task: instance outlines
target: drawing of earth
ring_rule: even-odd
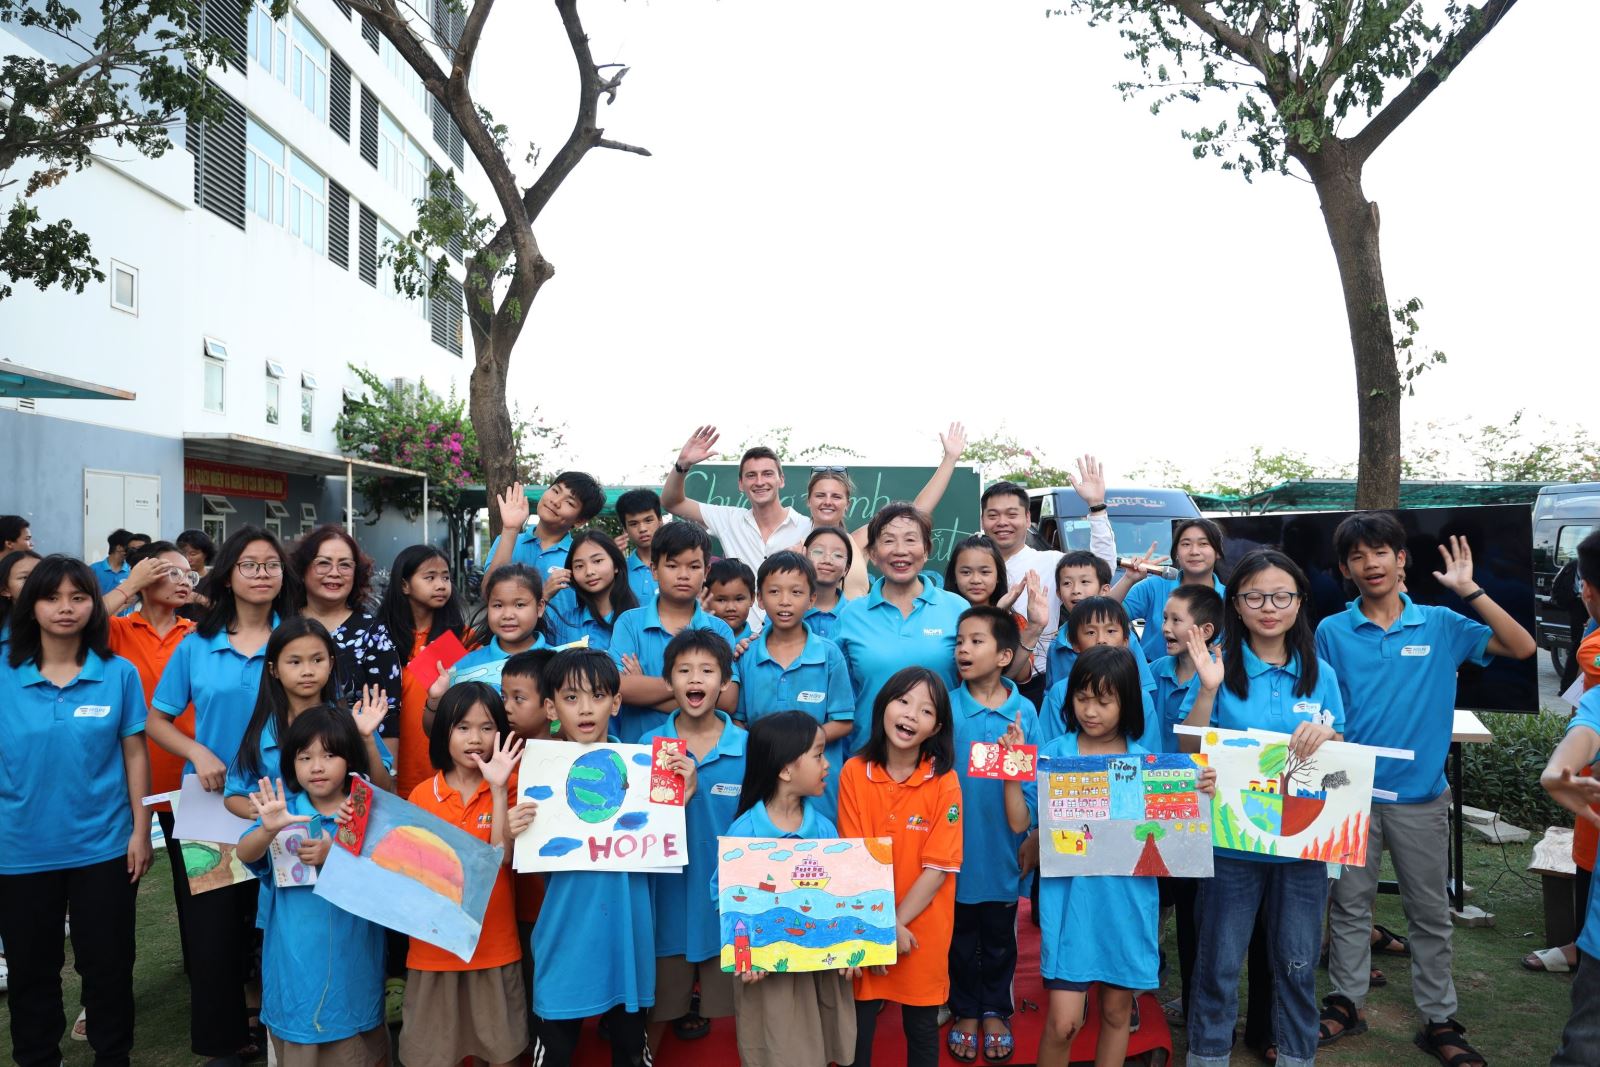
[[[623,805],[628,785],[628,770],[621,756],[613,750],[603,749],[583,754],[574,761],[566,782],[565,793],[569,808],[582,820],[588,823],[603,823],[613,818]]]

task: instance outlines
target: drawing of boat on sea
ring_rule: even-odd
[[[805,889],[822,889],[831,881],[828,873],[818,861],[811,857],[807,857],[794,867],[791,877],[794,887]]]

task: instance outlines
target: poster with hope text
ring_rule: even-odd
[[[651,746],[608,743],[585,745],[561,741],[531,741],[525,746],[518,774],[518,802],[531,799],[539,805],[534,823],[516,839],[512,862],[517,871],[599,870],[654,871],[681,869],[687,862],[684,806],[651,801],[652,755]]]

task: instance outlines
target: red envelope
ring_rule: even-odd
[[[373,788],[365,779],[352,774],[350,781],[350,798],[354,812],[349,821],[340,824],[334,840],[353,855],[359,855],[370,818],[374,794]]]
[[[455,633],[449,630],[429,644],[408,663],[405,670],[419,684],[425,689],[431,688],[440,673],[439,667],[441,663],[447,669],[467,655],[467,651]]]
[[[652,743],[652,764],[649,796],[650,802],[680,806],[685,805],[685,779],[679,774],[665,769],[664,765],[668,757],[685,754],[686,742],[678,738],[655,737]]]
[[[997,780],[1034,781],[1036,776],[1037,745],[1005,746],[998,743],[974,742],[969,753],[969,776]]]

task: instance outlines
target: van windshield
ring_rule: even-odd
[[[1112,516],[1111,521],[1119,556],[1141,556],[1154,541],[1159,555],[1169,555],[1173,518],[1144,516],[1132,517]],[[1060,546],[1062,551],[1085,550],[1090,549],[1090,527],[1087,519],[1064,519],[1060,522],[1065,543]]]

